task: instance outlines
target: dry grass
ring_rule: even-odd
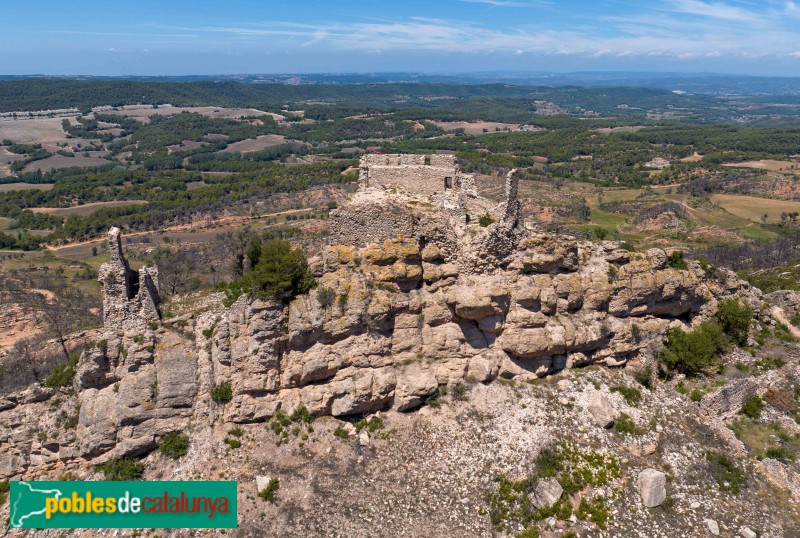
[[[14,120],[4,118],[0,120],[0,140],[7,139],[20,143],[50,143],[67,141],[66,135],[61,126],[63,117],[56,118],[45,118],[23,119]]]
[[[223,151],[228,152],[239,152],[244,153],[257,151],[289,142],[296,142],[291,140],[287,140],[284,136],[271,134],[269,135],[261,135],[254,139],[248,139],[237,142],[231,144]]]
[[[644,128],[644,126],[622,126],[618,127],[593,129],[593,130],[602,134],[609,134],[622,132],[625,133],[633,132],[637,132]]]
[[[16,183],[0,184],[0,192],[6,192],[18,190],[51,190],[54,186],[54,184],[37,184],[21,183]]]
[[[759,169],[777,172],[800,174],[800,163],[793,161],[769,160],[760,160],[756,161],[753,161],[737,163],[732,163],[724,164],[724,166],[733,167],[741,167]]]
[[[51,157],[33,162],[27,165],[23,170],[25,172],[32,172],[38,170],[45,172],[52,170],[61,168],[80,167],[95,167],[109,164],[112,162],[105,159],[94,157],[84,157],[80,155],[73,157],[67,157],[60,155],[56,155]]]
[[[454,122],[432,121],[432,123],[445,130],[464,129],[466,134],[476,134],[474,135],[493,133],[498,129],[501,131],[511,130],[509,131],[519,131],[521,127],[517,124],[513,124],[496,122],[481,121],[475,122]],[[531,130],[542,130],[540,129],[535,129],[531,128]],[[484,133],[484,129],[488,130]]]
[[[692,156],[685,157],[679,160],[682,162],[698,162],[702,160],[703,156],[696,152],[694,152]]]
[[[800,202],[796,201],[777,200],[741,195],[719,194],[715,194],[711,196],[711,200],[733,215],[753,221],[760,221],[762,215],[767,214],[769,222],[775,222],[780,221],[781,212],[789,212],[800,211]]]
[[[59,216],[66,217],[73,214],[77,215],[86,216],[103,207],[116,207],[132,205],[146,204],[146,201],[138,200],[125,200],[121,201],[99,202],[64,208],[32,208],[33,213],[46,213]]]
[[[110,107],[100,107],[93,109],[97,112],[125,115],[136,119],[145,123],[149,123],[151,116],[158,115],[163,115],[167,116],[171,115],[178,114],[184,111],[197,113],[208,117],[238,119],[244,116],[258,116],[269,115],[273,117],[276,121],[283,120],[284,116],[256,109],[246,108],[200,107],[176,107],[169,105],[162,105],[155,109],[148,105],[129,105],[127,106],[114,108]]]

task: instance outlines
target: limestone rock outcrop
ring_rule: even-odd
[[[619,366],[632,359],[646,358],[662,343],[668,328],[694,326],[715,313],[717,300],[734,295],[758,304],[760,294],[724,268],[708,276],[697,262],[689,261],[687,270],[668,267],[666,251],[629,252],[612,242],[595,243],[523,230],[519,218],[514,172],[507,177],[506,201],[497,207],[474,194],[468,178],[459,176],[462,203],[457,209],[427,207],[420,198],[399,198],[388,192],[357,198],[340,219],[360,218],[354,208],[371,212],[357,227],[345,225],[312,263],[320,287],[331,290],[336,299],[322,303],[316,289],[285,304],[242,296],[228,309],[218,304],[199,313],[162,321],[158,309],[158,272],[154,267],[132,272],[122,252],[119,229],[109,231],[110,262],[100,268],[104,310],[104,336],[80,356],[72,391],[58,395],[60,424],[69,423],[68,433],[43,443],[35,439],[36,432],[51,429],[52,414],[41,410],[56,398],[52,388],[0,398],[0,478],[79,459],[92,462],[147,453],[167,434],[224,422],[242,423],[266,421],[280,410],[291,412],[302,405],[315,415],[356,416],[390,408],[405,412],[417,408],[447,385],[491,382],[498,377],[531,380],[568,368],[597,364]],[[615,412],[600,395],[588,408],[598,426],[609,427]],[[336,242],[374,221],[384,227],[372,228],[383,240]],[[733,394],[706,397],[707,403],[729,408],[751,389],[744,387]],[[466,217],[483,209],[495,222],[483,227]],[[397,219],[408,227],[392,235],[391,224]],[[383,207],[396,208],[388,222]]]

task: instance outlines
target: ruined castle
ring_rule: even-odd
[[[103,291],[103,319],[105,328],[112,328],[119,332],[125,327],[139,327],[151,322],[158,322],[161,318],[157,307],[160,301],[159,293],[158,272],[157,267],[142,267],[138,272],[131,270],[122,250],[120,228],[112,227],[108,233],[108,249],[111,260],[100,267],[99,278]]]
[[[521,237],[520,204],[518,198],[518,180],[515,169],[506,176],[505,201],[498,204],[481,196],[477,189],[474,176],[462,172],[454,155],[444,155],[363,155],[360,162],[359,190],[347,206],[332,213],[331,244],[347,244],[362,246],[397,238],[416,242],[422,247],[430,244],[459,259],[462,270],[467,271],[479,260],[490,259],[494,261],[511,253]],[[479,225],[480,217],[484,217],[484,226]]]

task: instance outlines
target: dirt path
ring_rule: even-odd
[[[275,217],[289,214],[300,213],[315,209],[312,207],[294,209],[278,212],[246,217],[236,216],[223,217],[207,223],[198,224],[176,225],[156,230],[126,233],[125,238],[129,237],[153,235],[169,232],[182,232],[200,229],[218,229],[222,230],[234,227],[241,224],[263,218]],[[65,249],[87,245],[104,241],[104,237],[84,241],[75,242],[57,246],[47,245],[42,245],[48,250],[55,252]]]
[[[787,317],[784,310],[780,307],[774,306],[772,310],[772,314],[775,319],[786,326],[794,337],[800,338],[800,330],[791,323]]]

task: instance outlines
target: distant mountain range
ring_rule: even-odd
[[[639,87],[717,96],[800,96],[800,77],[766,77],[707,73],[615,72],[540,73],[534,72],[489,72],[448,75],[413,73],[390,73],[252,74],[230,75],[162,76],[158,77],[146,76],[112,77],[72,75],[0,76],[0,80],[14,80],[44,78],[55,78],[77,80],[125,80],[147,82],[235,81],[250,84],[278,83],[291,84],[364,84],[387,83],[428,83],[469,84],[504,83],[523,85],[601,87]]]

